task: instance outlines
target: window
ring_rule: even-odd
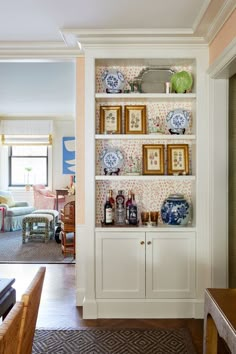
[[[48,147],[43,145],[33,146],[13,146],[9,147],[9,186],[23,186],[27,184],[41,184],[48,185]]]

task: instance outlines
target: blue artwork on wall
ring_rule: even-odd
[[[69,174],[71,175],[75,174],[76,163],[75,156],[75,137],[63,137],[63,174]]]

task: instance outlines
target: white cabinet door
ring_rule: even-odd
[[[177,232],[165,232],[161,233],[155,232],[146,232],[146,298],[193,298],[195,295],[195,232]]]
[[[145,233],[141,232],[120,232],[96,232],[96,298],[145,298]]]

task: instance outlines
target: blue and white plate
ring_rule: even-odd
[[[122,92],[123,89],[125,84],[125,79],[122,73],[119,71],[115,69],[107,69],[102,73],[102,77],[101,77],[103,85],[107,93],[118,93]]]
[[[189,126],[190,116],[190,112],[182,109],[177,109],[172,111],[171,111],[167,114],[166,121],[169,129],[171,133],[178,134],[182,134],[186,131],[184,130]]]
[[[123,165],[124,161],[124,157],[122,153],[119,149],[113,148],[105,148],[100,155],[100,159],[102,163],[103,168],[104,168],[111,172],[119,168]]]

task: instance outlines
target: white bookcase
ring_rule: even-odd
[[[189,48],[176,44],[173,48],[161,45],[151,46],[138,45],[126,47],[121,45],[87,44],[85,48],[85,173],[85,225],[80,227],[81,237],[85,237],[87,246],[86,255],[87,259],[83,301],[83,318],[125,318],[202,317],[204,288],[209,284],[211,271],[209,255],[210,253],[207,215],[208,195],[208,138],[207,66],[207,51],[204,46],[194,45]],[[183,194],[192,204],[192,214],[191,223],[184,227],[170,227],[163,224],[159,216],[159,226],[153,227],[138,226],[134,227],[102,227],[103,206],[108,188],[116,192],[121,189],[127,194],[129,189],[134,190],[139,211],[148,210],[160,210],[161,204],[168,195],[175,192]],[[193,92],[182,94],[155,94],[131,93],[109,94],[104,92],[101,82],[101,74],[105,68],[118,68],[125,76],[127,80],[131,77],[137,76],[143,67],[164,65],[175,69],[191,71],[194,79]],[[186,175],[168,175],[165,168],[165,175],[143,175],[143,174],[131,176],[126,174],[127,155],[136,153],[142,162],[142,144],[169,144],[188,144],[190,153],[190,173]],[[146,105],[147,113],[147,134],[124,134],[124,105]],[[100,118],[99,114],[101,106],[122,105],[122,134],[100,134]],[[124,166],[118,176],[105,176],[99,158],[100,152],[107,146],[118,148],[124,152],[125,158]],[[191,111],[191,125],[184,135],[170,135],[165,124],[165,118],[168,111],[179,108]],[[161,135],[149,134],[149,125],[156,114],[160,116],[160,120],[165,133]]]

